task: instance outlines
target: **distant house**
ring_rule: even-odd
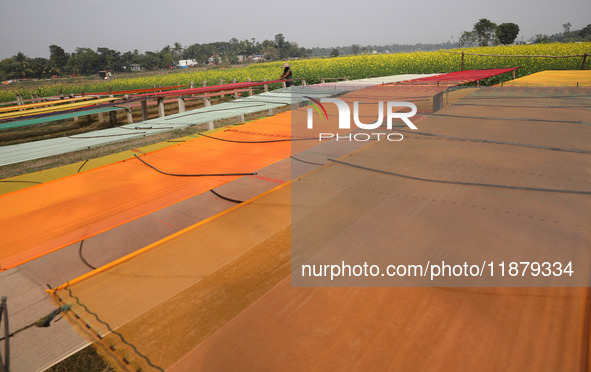
[[[138,64],[131,64],[130,66],[130,70],[133,72],[137,72],[141,71],[141,66]]]
[[[186,60],[179,60],[177,67],[181,68],[185,68],[195,66],[199,65],[198,64],[198,62],[196,60],[192,59],[188,59]]]
[[[266,56],[264,55],[253,55],[252,58],[253,62],[259,62],[264,61],[266,60]]]

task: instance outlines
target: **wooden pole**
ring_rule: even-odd
[[[148,113],[147,102],[146,100],[142,100],[141,103],[142,120],[145,121],[149,119]]]
[[[462,55],[461,60],[461,71],[465,70],[464,69],[465,53],[463,50],[461,54]]]
[[[158,97],[157,100],[158,105],[159,117],[165,117],[164,100],[164,98],[162,97]]]
[[[125,107],[126,107],[127,121],[130,124],[134,123],[133,122],[133,117],[130,103],[127,103]],[[125,94],[127,95],[124,96],[127,101],[129,99],[129,95]]]
[[[113,126],[117,124],[117,116],[116,111],[110,111],[109,114],[109,121],[110,125],[114,125]]]
[[[214,123],[215,122],[211,121],[207,123],[207,130],[211,131],[212,130],[214,129]],[[211,105],[210,98],[208,97],[204,97],[204,103],[206,107],[212,106]]]
[[[264,84],[264,92],[268,92],[268,84]],[[267,78],[266,79],[265,77],[264,82],[267,82]]]
[[[185,103],[184,98],[180,97],[179,96],[177,100],[178,102],[178,107],[179,113],[185,112]]]
[[[585,65],[588,54],[586,52],[583,56],[583,62],[582,60],[581,70],[584,70],[585,69]]]
[[[4,370],[7,372],[10,370],[10,346],[9,339],[10,339],[8,315],[7,306],[7,297],[3,296],[1,299],[1,303],[0,307],[1,309],[0,314],[4,314],[4,323],[5,345],[5,353]]]

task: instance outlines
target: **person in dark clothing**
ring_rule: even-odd
[[[281,79],[292,79],[293,77],[292,71],[290,67],[292,67],[287,63],[283,63],[285,64],[281,67],[284,68],[284,71],[280,78]],[[286,83],[286,87],[289,87],[293,85],[293,81],[287,81]]]

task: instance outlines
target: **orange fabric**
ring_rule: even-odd
[[[177,177],[161,174],[134,158],[29,188],[0,196],[0,266],[5,270],[33,259],[203,192],[237,178],[237,176],[199,177]],[[249,173],[290,156],[290,142],[250,143],[225,142],[209,138],[199,138],[178,145],[147,154],[141,158],[160,170],[171,173],[195,174],[230,173]],[[218,138],[242,141],[259,141],[290,137],[290,123],[291,113],[287,112],[214,134]]]

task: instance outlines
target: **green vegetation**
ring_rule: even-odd
[[[378,55],[365,55],[291,61],[295,79],[305,79],[308,84],[319,83],[321,78],[342,78],[359,79],[374,76],[383,76],[399,74],[440,73],[461,70],[461,55],[442,51],[434,52],[419,52]],[[281,73],[282,61],[274,62],[252,64],[246,67],[191,70],[175,73],[143,76],[135,78],[116,78],[109,82],[94,82],[63,85],[58,84],[44,85],[31,91],[22,85],[10,85],[0,92],[0,102],[14,101],[17,93],[27,98],[33,93],[43,96],[57,95],[62,90],[64,94],[75,94],[107,91],[109,86],[115,91],[147,88],[158,86],[188,85],[192,80],[196,86],[201,86],[204,80],[210,85],[218,85],[220,79],[227,83],[233,80],[242,81],[252,80],[256,81],[277,79]],[[464,69],[480,69],[514,67],[521,66],[517,73],[518,77],[545,70],[560,69],[581,69],[582,57],[566,58],[541,58],[478,56],[465,55]],[[591,52],[591,41],[581,43],[561,43],[530,45],[502,46],[456,49],[456,52],[463,50],[467,53],[504,55],[580,55]]]

